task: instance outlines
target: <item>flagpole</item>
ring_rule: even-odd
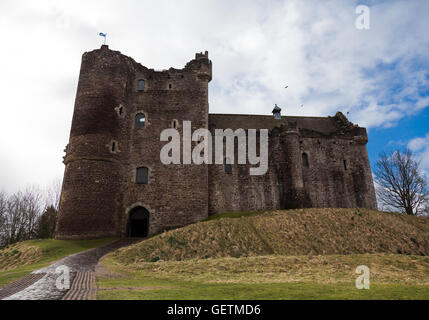
[[[100,32],[99,35],[100,36],[104,37],[104,45],[106,45],[107,33],[104,33]]]

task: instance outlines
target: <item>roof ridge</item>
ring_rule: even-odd
[[[268,117],[273,118],[273,116],[271,115],[252,114],[237,114],[219,113],[209,113],[209,117],[210,115],[221,116],[247,116],[264,117]],[[333,116],[325,116],[327,117],[319,116],[287,116],[283,115],[280,117],[285,118],[317,118],[326,119]]]

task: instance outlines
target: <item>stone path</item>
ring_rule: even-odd
[[[77,272],[77,274],[70,289],[62,299],[63,300],[96,300],[96,293],[97,291],[95,277],[95,272],[85,271],[83,272]]]
[[[1,288],[0,289],[0,300],[19,292],[30,286],[44,277],[47,274],[41,273],[37,274],[31,274],[21,279],[11,283]]]
[[[28,276],[20,280],[14,282],[0,289],[0,300],[58,300],[63,299],[67,300],[80,299],[95,299],[96,288],[95,281],[95,268],[100,258],[108,253],[121,247],[129,245],[143,239],[122,239],[106,245],[66,257],[45,268],[34,271]],[[66,266],[70,272],[70,281],[71,285],[70,290],[57,288],[56,282],[61,273],[56,273],[57,267]]]

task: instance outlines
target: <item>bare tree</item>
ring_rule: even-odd
[[[379,158],[376,164],[374,173],[377,186],[377,195],[380,202],[385,206],[398,210],[409,215],[422,215],[428,206],[429,196],[427,181],[419,167],[419,163],[411,151],[407,149],[403,151],[397,150],[387,154],[385,152],[381,153]]]
[[[51,205],[54,209],[58,211],[61,193],[62,185],[62,181],[60,178],[56,178],[58,179],[53,180],[51,184],[46,188],[46,207],[50,207]]]
[[[38,220],[42,210],[42,194],[38,188],[34,187],[29,187],[23,192],[20,191],[8,197],[3,193],[0,194],[0,245],[2,246],[17,242],[34,238],[37,233]]]
[[[55,229],[61,192],[61,179],[56,179],[46,188],[42,189],[36,186],[27,187],[23,192],[19,191],[9,196],[5,191],[0,191],[0,248],[16,242],[39,238],[49,238],[53,237]]]
[[[6,228],[6,224],[7,216],[6,218],[7,212],[7,196],[5,192],[4,191],[0,191],[0,248],[7,244],[5,240],[7,232]]]

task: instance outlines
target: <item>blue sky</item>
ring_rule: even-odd
[[[373,69],[366,71],[367,77],[381,76],[386,79],[384,83],[385,93],[379,97],[378,103],[381,105],[402,104],[410,106],[409,112],[400,115],[399,121],[369,128],[368,132],[369,137],[368,150],[372,166],[376,161],[378,156],[381,151],[391,151],[397,149],[402,149],[408,147],[412,149],[422,161],[422,165],[426,172],[429,173],[428,159],[423,153],[428,151],[424,146],[417,148],[413,146],[414,139],[420,139],[428,134],[429,130],[429,89],[428,85],[429,73],[427,66],[429,62],[428,57],[413,57],[411,61],[407,61],[407,67],[399,66],[403,61],[397,60],[386,64],[380,63]],[[419,80],[417,81],[412,81],[412,85],[403,80],[410,74],[414,74],[412,80]]]
[[[413,116],[403,118],[398,126],[394,126],[389,128],[371,128],[368,133],[369,142],[367,146],[370,159],[372,166],[374,165],[380,152],[384,150],[388,152],[398,149],[402,149],[409,146],[410,143],[416,139],[424,137],[429,133],[429,108],[425,108],[420,112]],[[422,148],[412,149],[419,154],[425,150]],[[428,174],[427,161],[421,164],[423,164]],[[426,161],[428,159],[421,159]]]
[[[210,111],[216,113],[270,114],[274,103],[278,104],[286,115],[317,116],[334,115],[338,110],[348,113],[351,121],[367,128],[369,136],[368,150],[372,164],[380,151],[409,146],[421,160],[425,170],[429,173],[429,18],[429,0],[360,1],[350,0],[255,0],[213,1],[183,0],[179,1],[115,0],[1,0],[0,5],[0,38],[2,42],[0,53],[0,96],[2,100],[0,123],[0,189],[12,192],[31,184],[46,185],[63,176],[63,150],[68,140],[82,52],[99,48],[103,41],[99,33],[107,33],[109,47],[130,56],[147,67],[156,69],[181,68],[198,52],[208,50],[213,64],[213,75],[209,95]],[[370,30],[358,30],[355,26],[357,4],[367,4],[370,9]]]

